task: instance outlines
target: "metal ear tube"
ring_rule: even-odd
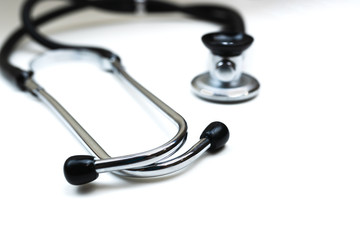
[[[37,69],[35,68],[45,63],[51,63],[55,59],[59,59],[68,60],[72,58],[79,60],[91,60],[92,62],[99,63],[102,69],[109,71],[108,66],[112,67],[111,72],[121,80],[128,83],[149,100],[160,110],[164,112],[178,127],[178,131],[174,137],[159,147],[143,152],[124,156],[114,157],[109,156],[106,152],[96,141],[72,116],[65,108],[31,77],[24,83],[28,90],[40,99],[61,117],[66,124],[79,138],[89,151],[96,156],[79,155],[68,158],[64,165],[64,175],[68,182],[75,185],[85,184],[97,179],[99,173],[112,172],[122,176],[144,178],[157,177],[172,174],[188,166],[207,150],[216,150],[224,146],[229,138],[229,132],[226,126],[220,122],[213,122],[205,129],[201,136],[199,141],[185,153],[172,159],[169,159],[185,142],[187,134],[187,125],[183,117],[142,86],[125,71],[120,62],[120,58],[115,56],[107,59],[90,52],[85,51],[63,50],[57,50],[48,52],[37,58],[31,63],[34,73]]]

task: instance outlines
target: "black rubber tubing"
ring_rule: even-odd
[[[0,65],[3,75],[8,79],[15,83],[20,89],[26,91],[24,83],[27,78],[32,75],[32,71],[23,70],[15,66],[11,63],[9,59],[12,53],[19,42],[27,33],[24,27],[20,27],[11,34],[5,42],[2,47],[0,51]],[[66,6],[52,11],[47,13],[36,19],[33,23],[34,25],[38,26],[55,19],[66,14],[87,7],[84,5],[73,5],[69,6]]]
[[[197,5],[186,7],[181,7],[173,4],[157,1],[147,1],[146,3],[147,11],[152,13],[157,12],[168,12],[179,11],[187,14],[193,17],[222,24],[225,31],[243,32],[244,28],[242,18],[235,12],[231,9],[222,7],[217,5]],[[23,24],[29,35],[36,41],[47,48],[54,49],[64,48],[83,49],[87,49],[96,51],[105,57],[109,54],[105,49],[101,49],[84,46],[76,46],[63,44],[50,39],[39,32],[31,19],[31,14],[37,3],[41,2],[41,0],[27,0],[23,6],[21,15],[22,17]],[[133,0],[120,1],[120,5],[118,0],[95,1],[79,0],[69,2],[79,3],[108,11],[111,9],[111,11],[124,12],[135,12],[135,7]]]
[[[37,27],[43,24],[66,14],[80,10],[90,6],[101,10],[117,12],[134,12],[136,8],[134,0],[103,0],[99,1],[79,0],[69,0],[70,5],[52,11],[43,15],[35,20],[31,18],[32,11],[35,5],[42,0],[28,0],[23,4],[22,13],[23,27],[15,31],[6,41],[0,51],[0,66],[5,77],[16,83],[21,90],[26,90],[24,84],[27,79],[32,75],[31,71],[22,70],[10,63],[9,59],[11,54],[23,36],[27,33],[36,41],[47,48],[54,49],[64,48],[83,49],[94,51],[105,57],[111,57],[114,55],[109,51],[102,48],[83,46],[75,46],[63,44],[49,39],[37,31]],[[160,1],[149,1],[146,2],[146,11],[154,13],[171,12],[182,12],[192,17],[203,20],[214,22],[223,25],[223,30],[227,31],[244,32],[244,24],[240,15],[235,11],[229,8],[217,5],[194,5],[185,7]]]

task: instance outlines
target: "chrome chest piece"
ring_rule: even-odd
[[[206,34],[201,38],[206,47],[210,49],[211,53],[211,63],[209,72],[201,74],[194,78],[192,82],[192,88],[194,93],[201,98],[211,101],[218,102],[240,102],[252,99],[258,95],[260,84],[254,77],[242,72],[243,66],[243,57],[242,53],[254,42],[252,37],[244,33],[220,32]]]

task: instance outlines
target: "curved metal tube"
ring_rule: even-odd
[[[25,82],[26,88],[44,102],[60,116],[71,130],[75,133],[90,152],[96,155],[98,159],[94,159],[90,156],[74,156],[69,158],[64,165],[64,172],[67,179],[70,183],[77,185],[86,183],[96,179],[99,173],[108,172],[112,172],[118,175],[129,177],[145,178],[162,176],[177,172],[194,162],[199,156],[209,149],[215,150],[223,146],[227,141],[229,137],[228,130],[224,124],[217,122],[210,124],[203,132],[198,142],[186,152],[179,156],[172,159],[167,159],[179,149],[185,141],[187,136],[187,125],[183,117],[176,112],[146,89],[128,74],[121,65],[119,58],[115,56],[110,59],[105,59],[89,51],[59,50],[49,52],[34,60],[31,65],[33,70],[37,69],[44,61],[47,65],[52,62],[57,62],[62,60],[77,59],[95,60],[103,69],[113,72],[115,76],[129,83],[163,112],[178,126],[178,130],[174,137],[165,143],[158,147],[147,151],[129,155],[116,157],[111,157],[71,115],[64,107],[31,78]]]
[[[87,183],[96,179],[99,173],[110,172],[123,176],[143,178],[164,176],[179,171],[192,163],[202,154],[207,150],[215,150],[224,146],[230,136],[227,127],[223,124],[219,122],[213,122],[203,132],[198,142],[186,152],[179,156],[172,159],[166,159],[173,154],[182,146],[186,139],[187,135],[187,125],[183,117],[155,96],[141,85],[128,74],[121,65],[120,60],[116,55],[110,59],[105,59],[96,54],[87,50],[58,50],[49,52],[34,60],[31,65],[33,70],[37,69],[44,61],[47,65],[52,62],[57,62],[62,60],[77,59],[95,60],[103,69],[113,72],[114,75],[130,84],[162,111],[178,126],[178,131],[175,136],[165,143],[158,147],[147,151],[129,155],[116,157],[111,157],[71,115],[63,106],[30,77],[25,83],[26,88],[44,102],[60,116],[71,130],[75,133],[90,152],[96,155],[98,160],[91,156],[75,156],[71,157],[65,162],[64,169],[65,176],[70,183],[77,185]]]
[[[172,154],[182,145],[186,138],[187,132],[187,126],[186,122],[181,115],[180,115],[158,98],[150,92],[129,75],[124,69],[118,59],[114,59],[112,62],[114,75],[121,79],[125,80],[129,83],[145,96],[149,100],[162,111],[172,120],[178,125],[178,131],[176,135],[170,140],[166,143],[155,149],[141,153],[127,156],[109,158],[97,160],[95,163],[95,167],[98,173],[102,172],[113,171],[142,167],[157,162],[162,159]]]
[[[95,161],[96,169],[97,173],[143,167],[154,163],[171,155],[179,149],[186,139],[187,133],[187,124],[183,117],[176,112],[142,86],[126,73],[121,66],[119,58],[109,59],[108,63],[102,58],[97,55],[87,51],[62,50],[52,51],[42,55],[34,60],[31,65],[33,71],[44,63],[48,64],[55,61],[71,59],[78,59],[95,60],[100,63],[102,68],[107,68],[112,65],[118,76],[121,75],[134,87],[153,103],[176,123],[178,127],[178,131],[175,136],[161,146],[144,152],[118,157],[112,157],[106,153],[103,149],[91,136],[71,115],[61,104],[32,79],[28,79],[26,83],[26,87],[57,113],[84,144],[90,152],[96,155],[100,159]]]
[[[185,168],[191,164],[202,154],[210,148],[210,141],[206,138],[202,138],[192,147],[188,151],[177,157],[172,159],[164,160],[158,162],[154,164],[149,165],[143,168],[123,170],[122,172],[114,172],[121,176],[127,176],[139,178],[159,177],[175,173]]]

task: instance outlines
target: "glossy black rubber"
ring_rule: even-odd
[[[235,11],[226,7],[218,5],[196,4],[188,6],[181,6],[176,4],[163,1],[156,1],[148,0],[145,5],[147,12],[155,13],[170,12],[178,11],[186,14],[191,17],[204,20],[222,24],[224,31],[244,32],[244,24],[240,15]],[[27,0],[23,5],[21,17],[24,27],[32,38],[41,44],[51,49],[67,48],[78,49],[86,49],[97,52],[99,54],[105,57],[109,54],[106,49],[83,46],[79,46],[60,43],[50,39],[38,31],[31,18],[31,15],[35,6],[42,1],[40,0]],[[133,0],[125,0],[121,1],[115,0],[95,1],[83,0],[69,0],[67,1],[73,4],[81,4],[103,10],[118,12],[134,12],[136,8]]]
[[[226,125],[221,122],[212,122],[212,123],[208,125],[201,135],[200,138],[206,138],[210,141],[211,145],[211,146],[208,151],[215,151],[221,148],[226,144],[229,139],[230,135],[229,131]]]
[[[76,155],[78,156],[73,156],[67,159],[64,165],[64,174],[67,181],[71,184],[76,185],[80,185],[88,183],[98,178],[99,174],[96,172],[95,167],[95,161],[93,156],[81,155]]]
[[[86,50],[94,52],[101,56],[105,58],[111,58],[115,55],[112,52],[106,49],[98,47],[86,46],[79,46],[60,43],[49,39],[38,31],[36,25],[32,24],[31,15],[33,8],[42,0],[29,0],[24,3],[22,13],[23,26],[31,37],[42,45],[47,47],[51,49],[71,49]],[[75,3],[83,7],[94,7],[102,9],[107,10],[113,5],[114,9],[111,11],[123,11],[125,12],[130,11],[134,11],[134,7],[129,9],[127,3],[131,1],[125,1],[125,4],[117,4],[119,1],[116,2],[112,1],[111,2],[107,1],[98,1],[74,0],[69,2]],[[121,9],[117,9],[121,7],[125,8],[120,10]]]
[[[21,69],[11,63],[9,59],[12,53],[19,42],[26,33],[26,30],[22,27],[13,32],[4,43],[1,48],[0,53],[0,66],[2,74],[8,79],[12,82],[16,84],[20,89],[24,91],[26,90],[25,86],[25,82],[33,73],[29,71]],[[85,7],[84,5],[73,5],[69,6],[66,6],[47,13],[33,21],[34,26],[38,26],[47,22],[55,19],[66,14],[74,11],[79,10]]]
[[[247,49],[252,44],[254,40],[251,36],[244,33],[238,32],[213,32],[215,33],[210,33],[203,36],[202,40],[206,47],[208,47],[214,55],[225,56],[231,57],[232,56],[237,56]]]
[[[32,10],[38,2],[46,2],[41,0],[29,0],[24,2],[22,14],[23,26],[12,33],[4,43],[0,51],[0,68],[5,77],[15,83],[22,90],[26,90],[24,82],[33,75],[31,71],[24,70],[12,64],[9,60],[11,54],[23,36],[27,33],[35,40],[44,46],[53,49],[63,48],[84,49],[96,52],[105,57],[114,57],[110,51],[102,48],[86,46],[76,46],[59,43],[48,38],[39,32],[37,27],[45,23],[64,15],[90,7],[106,11],[125,13],[131,13],[136,11],[136,5],[134,0],[105,0],[101,1],[85,0],[69,0],[65,1],[68,5],[48,12],[40,17],[35,19],[31,17]],[[240,32],[245,32],[244,23],[240,14],[232,9],[221,5],[201,4],[193,4],[186,6],[179,5],[165,1],[147,0],[145,6],[148,13],[176,12],[181,12],[191,17],[198,19],[221,24],[223,31]]]

